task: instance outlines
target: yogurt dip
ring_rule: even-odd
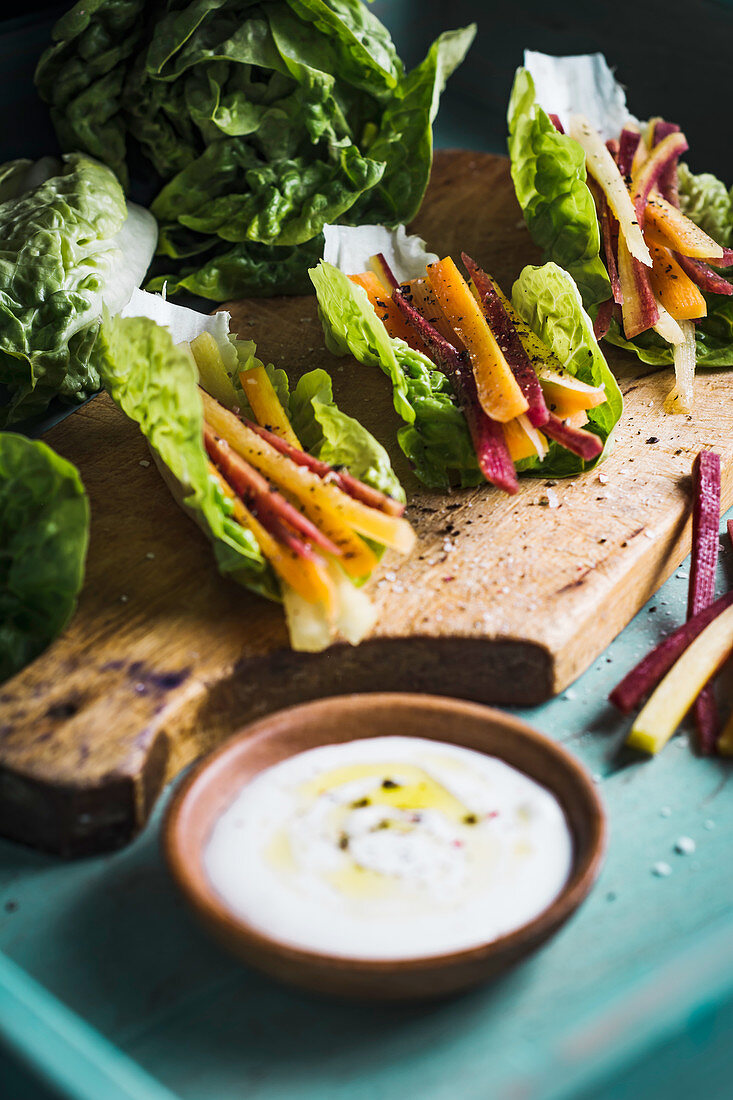
[[[215,824],[204,853],[204,867],[212,885],[230,909],[256,929],[290,946],[337,956],[368,959],[403,959],[425,957],[477,946],[515,930],[542,912],[562,890],[571,870],[574,840],[556,797],[526,775],[495,757],[438,741],[396,736],[351,741],[307,750],[266,769],[245,786]]]

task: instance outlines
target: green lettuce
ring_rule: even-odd
[[[186,290],[219,300],[244,294],[299,293],[320,250],[322,225],[332,221],[408,220],[418,208],[428,180],[432,155],[431,127],[445,81],[464,56],[476,30],[472,27],[441,36],[418,68],[406,74],[387,30],[360,0],[275,0],[263,5],[244,0],[190,0],[175,4],[146,4],[141,0],[80,0],[54,27],[52,44],[38,64],[36,80],[40,94],[49,104],[62,148],[89,152],[108,163],[127,186],[133,162],[152,168],[161,186],[152,208],[161,226],[161,267],[167,270],[150,285],[157,289],[166,278],[171,292]]]
[[[533,78],[525,68],[517,70],[508,110],[509,137],[508,142],[512,176],[518,201],[533,240],[543,250],[545,258],[558,264],[569,272],[577,284],[586,307],[590,307],[611,297],[610,281],[600,255],[600,233],[594,200],[586,182],[585,154],[581,146],[571,138],[559,132],[537,102]]]
[[[604,443],[603,458],[610,445],[613,431],[623,411],[623,400],[621,392],[594,335],[592,323],[584,308],[578,288],[568,273],[552,262],[540,267],[526,266],[512,289],[512,303],[524,320],[562,364],[568,373],[591,386],[605,386],[606,402],[588,411],[587,429],[599,436]],[[597,462],[587,463],[551,440],[549,453],[542,462],[532,463],[532,471],[555,477],[568,476],[589,468]]]
[[[221,572],[269,599],[280,599],[279,583],[252,533],[231,518],[232,505],[210,473],[207,454],[203,442],[203,411],[198,389],[198,372],[192,355],[173,338],[182,338],[182,325],[188,325],[191,332],[209,330],[216,339],[227,369],[233,355],[235,363],[230,379],[234,385],[237,372],[260,363],[256,356],[254,342],[238,340],[214,319],[160,300],[150,303],[152,296],[139,291],[129,309],[141,308],[168,320],[170,329],[147,316],[106,317],[100,332],[97,353],[104,387],[126,415],[137,422],[151,447],[161,472],[179,500],[213,543],[217,563]],[[286,373],[269,365],[265,368],[307,449],[317,457],[344,468],[363,481],[402,500],[405,496],[382,447],[358,422],[342,414],[333,402],[330,380],[322,369],[304,374],[291,395]],[[250,409],[239,387],[242,414]]]
[[[76,404],[101,388],[94,351],[103,305],[114,311],[123,307],[148,270],[157,235],[154,219],[146,211],[126,203],[122,189],[109,168],[85,156],[72,153],[59,162],[47,157],[40,162],[14,161],[0,167],[0,390],[0,427],[42,413],[54,397]]]
[[[287,403],[293,428],[304,448],[318,459],[334,466],[345,466],[355,478],[402,502],[406,500],[404,491],[392,468],[387,452],[358,421],[342,412],[333,401],[332,383],[327,371],[316,369],[301,377]]]
[[[83,580],[89,532],[89,503],[78,472],[75,467],[45,444],[8,432],[0,432],[0,683],[14,674],[40,653],[67,624],[73,613]]]
[[[680,163],[678,170],[678,178],[680,205],[681,210],[715,240],[724,247],[728,247],[733,237],[733,189],[729,190],[723,183],[710,173],[693,174],[685,163]]]
[[[465,419],[457,405],[450,381],[427,357],[409,347],[403,340],[390,338],[364,292],[333,264],[323,261],[310,273],[316,291],[326,344],[334,355],[352,355],[360,364],[380,367],[392,382],[394,407],[405,423],[398,433],[398,441],[419,480],[431,488],[446,489],[457,480],[463,487],[481,484],[483,480]],[[622,412],[622,397],[595,339],[591,323],[573,280],[555,264],[549,263],[539,268],[525,268],[513,290],[513,304],[570,373],[593,385],[606,384],[607,402],[589,414],[590,427],[606,444]],[[553,443],[545,460],[527,463],[522,468],[558,477],[573,474],[591,466]]]
[[[231,504],[209,472],[208,459],[203,443],[203,411],[198,389],[198,374],[193,357],[175,343],[169,331],[146,317],[111,317],[107,316],[100,330],[97,356],[104,387],[122,411],[139,425],[157,459],[162,472],[166,471],[182,503],[212,541],[220,570],[269,598],[278,598],[277,582],[252,533],[231,518]]]

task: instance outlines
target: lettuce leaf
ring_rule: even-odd
[[[140,426],[163,473],[167,471],[175,486],[181,502],[212,541],[220,570],[269,598],[278,598],[277,582],[253,535],[231,518],[231,506],[209,473],[207,455],[203,443],[203,412],[198,390],[198,375],[192,356],[175,344],[169,330],[146,317],[107,317],[100,330],[97,357],[104,387],[121,410]]]
[[[11,162],[0,174],[3,201],[0,205],[0,380],[7,399],[0,403],[0,427],[43,412],[55,395],[70,403],[78,403],[99,389],[100,381],[93,352],[103,306],[115,311],[122,307],[145,275],[158,237],[154,219],[145,209],[127,204],[120,186],[110,169],[84,156],[72,153],[59,162],[47,158],[34,165],[29,162]]]
[[[512,289],[512,303],[533,331],[559,360],[567,372],[590,385],[605,387],[606,403],[588,411],[588,430],[595,432],[604,442],[604,453],[589,464],[552,441],[546,459],[531,466],[532,471],[556,477],[568,476],[592,467],[608,452],[614,428],[623,412],[623,397],[594,335],[592,321],[584,309],[578,288],[568,273],[552,262],[540,267],[526,266]]]
[[[611,297],[610,281],[600,256],[600,232],[594,201],[586,182],[585,154],[580,145],[571,138],[557,131],[548,116],[537,102],[533,78],[525,68],[517,70],[508,109],[509,143],[512,176],[518,201],[533,240],[543,250],[545,258],[558,264],[569,272],[577,284],[586,307],[590,307]]]
[[[151,288],[158,289],[166,279],[171,293],[185,290],[218,300],[244,295],[302,292],[307,268],[321,253],[308,248],[329,220],[408,220],[418,208],[428,180],[432,156],[431,127],[445,81],[466,54],[476,28],[441,35],[418,68],[406,74],[387,30],[360,0],[277,0],[261,5],[245,0],[183,0],[175,4],[146,4],[141,0],[80,0],[53,28],[54,43],[39,61],[35,82],[48,104],[63,149],[87,151],[110,165],[127,187],[133,163],[141,166],[148,183],[152,166],[160,190],[152,208],[161,225],[161,253],[174,263],[162,263]]]
[[[41,652],[65,626],[72,616],[83,580],[89,532],[89,503],[78,472],[75,467],[45,444],[7,431],[0,434],[0,683],[18,671]]]
[[[358,421],[342,412],[333,401],[332,381],[326,371],[318,368],[302,376],[295,388],[288,403],[290,418],[295,432],[304,448],[318,459],[334,466],[344,466],[355,477],[397,500],[405,501],[405,493],[391,466],[387,452]]]
[[[678,170],[678,177],[680,204],[682,211],[723,247],[730,246],[733,235],[733,189],[728,190],[724,184],[710,173],[693,174],[685,163],[680,163]]]
[[[456,404],[450,382],[424,355],[410,348],[403,340],[390,338],[364,292],[333,264],[323,261],[309,273],[316,289],[326,345],[336,355],[352,355],[361,365],[379,366],[392,382],[394,407],[406,424],[398,432],[398,443],[411,463],[419,480],[431,488],[446,489],[456,480],[464,487],[483,483],[465,418]],[[573,280],[555,264],[549,263],[539,268],[526,267],[514,287],[513,302],[524,318],[572,374],[594,385],[606,384],[608,402],[589,413],[590,427],[606,444],[623,408],[620,392],[593,335],[592,325]],[[521,468],[557,477],[568,476],[591,466],[553,443],[544,463],[529,462]]]

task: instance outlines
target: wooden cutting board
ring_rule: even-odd
[[[690,468],[699,448],[714,448],[722,455],[724,508],[733,500],[733,371],[707,372],[696,380],[696,417],[667,417],[661,412],[672,371],[657,372],[608,347],[627,402],[613,453],[598,471],[558,484],[527,478],[514,498],[487,487],[436,495],[419,486],[394,442],[399,422],[392,408],[390,386],[381,372],[326,353],[313,297],[229,303],[235,331],[258,342],[259,353],[295,375],[319,365],[331,371],[337,403],[361,420],[387,446],[405,486],[420,542],[408,561],[388,553],[368,587],[379,611],[374,633],[358,648],[340,645],[314,656],[290,651],[281,609],[218,577],[208,544],[197,528],[172,502],[135,427],[102,395],[50,431],[47,442],[78,465],[92,502],[92,530],[86,582],[77,614],[67,631],[39,659],[0,689],[0,833],[70,855],[123,844],[142,826],[164,782],[245,722],[276,708],[324,695],[367,690],[419,690],[502,704],[537,704],[563,689],[589,665],[689,551]],[[428,193],[414,227],[440,255],[467,250],[508,289],[524,263],[539,262],[516,205],[506,159],[476,153],[438,152]]]

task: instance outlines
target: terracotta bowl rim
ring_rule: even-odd
[[[562,746],[517,717],[493,707],[449,697],[395,692],[349,694],[324,698],[283,708],[244,726],[196,764],[175,793],[165,815],[162,838],[165,858],[174,880],[191,907],[209,928],[213,928],[222,942],[246,944],[250,960],[257,955],[276,956],[298,969],[317,967],[363,975],[432,971],[478,962],[506,954],[515,956],[555,932],[585,899],[599,875],[607,847],[607,817],[595,785],[584,767]],[[229,908],[210,885],[201,866],[200,849],[193,858],[180,833],[182,817],[205,784],[208,772],[224,757],[269,736],[273,723],[337,707],[347,712],[355,710],[365,722],[370,708],[379,709],[387,704],[393,708],[408,708],[478,718],[528,740],[565,769],[586,805],[584,811],[589,819],[590,839],[581,847],[569,821],[574,837],[573,869],[561,892],[539,915],[503,936],[469,948],[404,959],[369,958],[339,955],[293,946],[255,928]],[[567,818],[567,799],[548,787],[560,803]],[[343,741],[361,739],[344,732]],[[485,753],[502,759],[501,754],[495,751]],[[325,742],[314,741],[310,748]],[[542,783],[540,776],[529,776]],[[429,732],[421,735],[431,740]]]

